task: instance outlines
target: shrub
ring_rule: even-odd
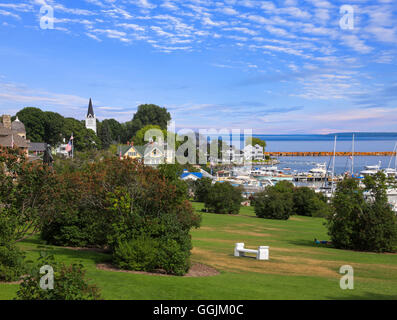
[[[77,212],[72,207],[68,207],[61,211],[56,212],[51,219],[44,221],[41,230],[41,238],[52,245],[77,247],[96,246],[101,247],[105,246],[107,242],[107,231],[109,227],[105,219],[106,215],[105,213],[99,214],[95,211],[85,210],[81,207],[81,211]]]
[[[194,182],[194,188],[195,200],[199,202],[205,202],[211,189],[212,185],[212,179],[208,178],[201,178],[203,179],[199,179]]]
[[[188,272],[190,267],[190,262],[189,258],[190,254],[190,240],[188,251],[177,241],[173,239],[165,239],[159,243],[161,243],[158,257],[159,267],[167,272],[167,273],[176,275],[181,276]]]
[[[298,215],[306,216],[319,217],[326,217],[329,213],[329,209],[327,204],[327,200],[323,194],[318,194],[313,190],[307,187],[300,187],[294,189],[293,197],[294,207],[294,213]]]
[[[6,245],[0,245],[0,281],[8,282],[13,281],[18,281],[23,274],[25,270],[24,261],[24,256],[20,249],[13,245],[8,244]]]
[[[327,225],[329,234],[335,247],[337,248],[378,252],[390,252],[395,251],[397,243],[397,218],[395,214],[388,203],[386,178],[383,173],[379,173],[372,177],[366,177],[364,181],[365,189],[360,188],[359,183],[353,179],[345,179],[338,184],[335,195],[332,201],[333,214],[328,217]]]
[[[13,217],[8,217],[0,214],[0,281],[9,282],[18,280],[25,270],[24,265],[24,256],[22,252],[15,245],[14,239],[15,231],[14,231],[17,225],[17,219]]]
[[[240,210],[242,199],[242,188],[232,186],[229,182],[222,183],[218,182],[214,185],[212,185],[207,196],[205,200],[205,207],[211,212],[223,214],[238,214]]]
[[[290,215],[293,214],[293,196],[294,186],[291,182],[285,181],[281,181],[274,186],[268,187],[263,191],[254,195],[252,203],[257,217],[264,218],[285,220],[289,219]]]
[[[263,218],[284,220],[288,220],[293,211],[293,196],[292,192],[287,191],[281,192],[275,187],[267,187],[266,190],[255,195],[253,203],[255,212],[258,218]]]
[[[127,241],[120,241],[114,249],[113,256],[113,261],[116,265],[122,269],[141,271],[146,271],[150,272],[155,270],[157,266],[157,256],[159,248],[158,242],[154,239],[143,236],[138,238]]]
[[[29,275],[25,277],[18,290],[16,299],[19,300],[96,300],[100,299],[100,291],[96,286],[89,283],[85,278],[85,272],[82,265],[74,264],[69,266],[56,262],[53,257],[42,253],[37,263],[31,269]],[[49,289],[45,290],[40,287],[40,280],[43,276],[40,272],[40,268],[46,265],[51,266],[54,271],[54,289]]]

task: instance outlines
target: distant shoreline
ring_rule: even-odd
[[[332,156],[335,154],[332,152],[264,152],[265,157],[266,156],[275,157],[325,157]],[[360,152],[354,153],[355,158],[357,156],[396,156],[396,152],[386,151],[384,152]],[[336,151],[335,156],[340,157],[352,157],[353,153],[351,152],[337,152]]]

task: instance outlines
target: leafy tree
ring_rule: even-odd
[[[106,119],[101,122],[102,127],[103,126],[108,125],[108,126],[110,130],[112,142],[119,142],[119,138],[120,138],[120,142],[124,142],[125,143],[127,141],[123,141],[125,134],[125,126],[114,119]]]
[[[73,133],[74,140],[74,148],[78,151],[84,151],[94,149],[101,149],[101,142],[100,140],[93,130],[86,128],[84,122],[71,118],[65,118],[65,122],[63,130],[63,136],[67,142]]]
[[[174,185],[177,195],[175,198],[177,202],[179,202],[187,199],[188,195],[188,186],[186,182],[180,179],[180,177],[183,172],[184,168],[180,164],[176,163],[174,164],[162,164],[158,166],[158,170],[161,176],[168,181],[173,187]]]
[[[46,143],[51,145],[54,146],[62,142],[62,136],[65,119],[64,117],[57,113],[51,112],[44,112],[45,121],[44,124],[44,136],[42,141],[46,142]]]
[[[147,125],[158,125],[161,129],[165,130],[167,127],[167,122],[171,120],[171,116],[167,109],[158,106],[153,104],[143,104],[145,105],[140,105],[131,122],[127,123],[127,130],[130,138],[134,137],[137,132],[141,129]]]
[[[275,190],[279,192],[293,193],[295,188],[293,183],[292,183],[288,181],[279,181],[274,187]]]
[[[7,234],[7,241],[11,243],[22,240],[38,232],[40,224],[48,206],[51,206],[51,191],[56,190],[57,184],[56,178],[54,172],[46,166],[35,162],[28,162],[24,155],[17,149],[0,148],[0,219],[2,224],[6,225],[1,233],[4,235]]]
[[[327,225],[329,234],[335,247],[345,249],[379,252],[388,252],[395,251],[397,243],[397,219],[388,202],[387,195],[387,187],[386,178],[384,174],[380,172],[373,177],[366,177],[364,181],[365,189],[360,188],[359,183],[353,179],[345,179],[338,184],[334,198],[332,200],[333,214],[328,217]]]
[[[275,186],[267,187],[263,192],[257,193],[254,197],[253,203],[255,212],[257,217],[264,218],[273,219],[288,220],[294,209],[293,204],[293,185],[286,181],[282,181]]]
[[[24,123],[26,130],[27,134],[27,138],[33,142],[43,142],[45,135],[45,128],[46,118],[44,112],[37,108],[29,107],[23,109],[17,113],[19,120]]]
[[[194,182],[194,188],[195,200],[201,202],[205,202],[211,190],[212,184],[212,179],[208,178],[201,178],[203,179],[199,179]]]
[[[104,149],[108,149],[112,143],[112,137],[109,125],[106,121],[106,123],[102,123],[100,129],[99,133],[99,137],[101,141],[102,147]]]
[[[218,182],[212,185],[207,196],[205,200],[205,207],[211,212],[223,214],[238,214],[240,210],[242,199],[242,187],[234,187],[228,182],[222,183]]]
[[[145,135],[147,131],[156,129],[162,131],[163,135],[164,142],[166,141],[167,137],[167,132],[166,130],[162,130],[160,126],[156,125],[146,125],[146,126],[140,129],[136,134],[133,139],[134,144],[138,146],[142,146],[147,144],[150,141],[145,141]],[[156,140],[155,137],[154,140]]]
[[[307,187],[300,187],[294,189],[293,199],[294,205],[294,213],[298,215],[307,216],[319,217],[323,216],[324,218],[329,213],[329,209],[327,204],[327,200],[323,194],[317,193],[313,190]]]
[[[328,228],[328,232],[332,239],[334,246],[338,248],[353,248],[353,244],[356,233],[355,229],[358,225],[359,217],[365,214],[367,204],[366,203],[364,198],[363,191],[359,186],[358,180],[353,179],[345,179],[338,183],[335,194],[332,200],[333,213],[329,218],[327,224]]]

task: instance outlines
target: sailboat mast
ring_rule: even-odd
[[[388,166],[388,168],[391,168],[391,164],[394,156],[397,150],[396,151],[397,145],[397,143],[395,143],[395,144],[392,155],[390,158]],[[396,161],[395,159],[395,165],[396,163],[397,159]]]
[[[331,189],[331,194],[335,193],[334,192],[334,183],[335,171],[335,167],[336,151],[336,146],[337,136],[335,136],[334,147],[333,165],[332,173],[332,177],[331,180],[332,178]]]

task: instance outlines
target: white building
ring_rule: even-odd
[[[69,153],[67,150],[66,152],[67,144],[62,144],[58,146],[55,150],[55,154],[58,156],[69,157]]]
[[[250,144],[248,144],[244,149],[244,156],[245,160],[263,160],[264,158],[264,148],[257,144],[254,146],[253,146]]]
[[[97,134],[97,128],[96,117],[94,113],[92,102],[91,98],[90,98],[88,110],[85,122],[86,126],[87,129],[91,129],[92,130]]]

